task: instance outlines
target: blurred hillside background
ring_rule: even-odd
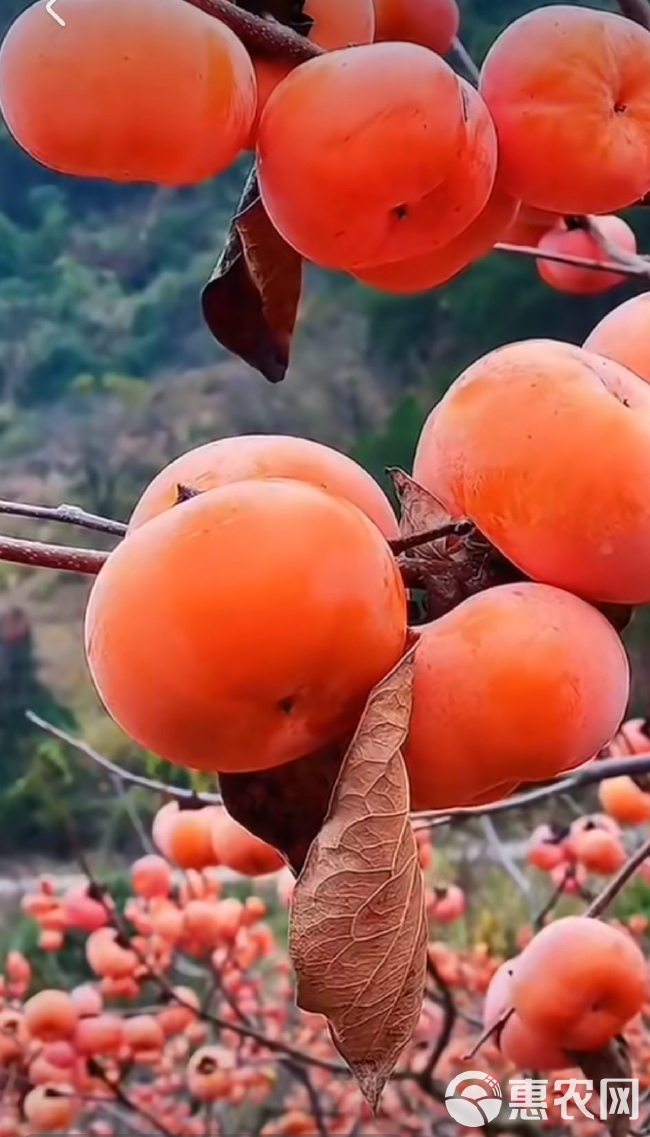
[[[626,297],[625,287],[597,299],[564,297],[539,283],[533,262],[495,253],[440,290],[405,300],[362,288],[345,278],[312,270],[308,275],[290,371],[285,383],[275,388],[219,348],[203,325],[198,296],[217,258],[247,164],[214,182],[180,192],[62,179],[27,159],[0,125],[0,497],[39,503],[69,501],[124,520],[150,476],[179,452],[219,436],[254,431],[299,433],[348,450],[380,478],[386,465],[409,465],[417,434],[427,411],[465,364],[498,344],[526,337],[551,337],[580,342],[604,312]],[[12,851],[63,856],[70,850],[69,813],[84,844],[126,840],[129,829],[111,784],[73,752],[29,726],[24,713],[28,706],[79,734],[117,760],[179,779],[130,745],[104,715],[92,691],[82,655],[82,614],[90,583],[81,578],[0,564],[0,857]],[[501,28],[540,0],[461,0],[463,41],[478,61]],[[636,623],[628,636],[635,662],[635,706],[650,711],[650,631]],[[2,519],[4,532],[63,539],[65,531]],[[630,215],[642,249],[650,251],[650,209]],[[2,0],[0,36],[25,4],[25,0]]]

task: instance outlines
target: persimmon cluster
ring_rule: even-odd
[[[255,151],[261,198],[275,229],[303,258],[389,292],[413,292],[441,285],[502,241],[517,243],[533,229],[540,251],[608,260],[612,246],[623,258],[637,250],[634,235],[625,221],[611,214],[640,200],[650,189],[650,31],[617,15],[569,5],[541,8],[515,21],[496,41],[481,68],[477,90],[441,57],[452,48],[460,22],[456,0],[305,0],[299,7],[303,28],[317,51],[303,62],[280,52],[251,53],[215,10],[183,0],[95,0],[67,0],[66,35],[46,13],[45,0],[38,0],[11,27],[0,52],[0,106],[11,133],[31,156],[65,174],[176,186],[192,184],[224,172],[244,150]],[[596,292],[616,285],[620,275],[540,260],[540,273],[550,285],[569,291]],[[574,221],[586,214],[603,217],[597,235]]]

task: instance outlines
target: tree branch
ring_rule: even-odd
[[[92,550],[41,543],[2,536],[0,540],[0,561],[15,563],[34,568],[46,568],[88,575],[97,575],[108,557],[108,553]]]
[[[565,264],[600,272],[613,272],[635,278],[650,278],[650,259],[639,255],[632,257],[628,254],[621,254],[622,260],[614,259],[605,262],[593,259],[566,254],[541,251],[537,247],[513,245],[506,243],[497,243],[494,247],[495,251],[513,255]]]
[[[255,15],[236,6],[228,0],[184,0],[205,13],[219,19],[235,33],[247,49],[255,55],[273,58],[298,65],[323,53],[323,49],[313,42],[277,21]]]
[[[90,530],[123,537],[128,529],[126,524],[88,512],[74,505],[62,504],[56,507],[35,506],[25,503],[0,500],[0,514],[69,524]]]

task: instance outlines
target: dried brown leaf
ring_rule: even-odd
[[[525,579],[525,575],[503,557],[474,525],[459,535],[450,535],[440,540],[423,544],[399,555],[399,562],[404,570],[410,586],[420,588],[426,593],[426,619],[431,620],[446,614],[468,597],[495,585]],[[400,528],[402,537],[409,537],[445,526],[452,520],[445,508],[436,497],[402,470],[392,469],[389,473],[400,504]]]
[[[205,321],[212,334],[225,349],[240,357],[273,383],[281,381],[286,374],[302,285],[302,258],[282,238],[272,224],[260,200],[255,167],[249,175],[222,254],[202,295],[202,308]]]
[[[332,792],[345,755],[346,743],[334,745],[285,765],[265,771],[239,774],[221,774],[219,780],[220,788],[226,808],[231,816],[256,836],[279,850],[296,876],[302,870],[310,847],[320,830],[326,815]]]
[[[334,1044],[351,1068],[367,1100],[375,1109],[384,1086],[419,1021],[425,988],[427,944],[423,881],[418,861],[416,840],[409,819],[409,785],[401,750],[407,734],[411,711],[414,645],[399,665],[373,692],[341,768],[324,825],[311,847],[293,895],[290,932],[290,952],[297,978],[297,1002],[302,1009],[326,1015]]]

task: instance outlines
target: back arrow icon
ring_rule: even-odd
[[[66,24],[59,14],[54,11],[54,6],[57,0],[49,0],[46,6],[46,10],[63,28]]]

